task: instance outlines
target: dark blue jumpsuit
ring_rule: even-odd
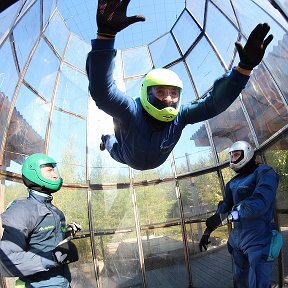
[[[186,125],[200,122],[218,115],[229,107],[237,97],[245,86],[250,77],[241,74],[234,69],[226,74],[221,78],[215,81],[213,89],[205,98],[185,105],[181,105],[178,115],[173,121],[166,123],[163,122],[161,129],[151,121],[151,117],[147,117],[147,113],[143,108],[140,102],[140,98],[135,99],[128,96],[117,88],[113,78],[114,64],[114,60],[116,53],[113,40],[92,40],[92,50],[88,55],[86,66],[89,79],[89,87],[90,93],[99,108],[114,118],[115,136],[113,135],[104,137],[105,146],[112,158],[121,163],[126,164],[135,169],[141,170],[152,169],[157,167],[164,163],[181,136],[182,131]]]
[[[271,230],[275,228],[275,224],[273,224],[276,192],[278,185],[279,178],[277,173],[269,166],[265,164],[260,164],[252,174],[238,174],[227,183],[225,191],[225,199],[219,203],[217,213],[225,213],[232,210],[237,210],[239,214],[239,221],[233,222],[234,227],[229,235],[228,244],[228,250],[233,255],[234,267],[233,276],[237,284],[237,288],[265,288],[271,287],[272,266],[273,262],[266,261],[268,256],[271,240]]]
[[[71,275],[67,264],[55,267],[51,252],[56,246],[60,242],[65,239],[66,227],[64,214],[56,207],[51,203],[52,196],[30,190],[28,198],[15,199],[1,216],[4,230],[2,238],[0,242],[0,259],[10,277],[12,276],[19,277],[27,285],[24,287],[37,287],[66,288],[70,287]]]

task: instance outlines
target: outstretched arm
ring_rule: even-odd
[[[216,116],[226,110],[236,99],[244,88],[249,79],[249,76],[252,70],[262,61],[267,47],[274,37],[270,34],[266,39],[266,37],[270,29],[269,24],[266,23],[262,24],[258,24],[249,36],[246,44],[243,48],[239,42],[235,43],[240,59],[239,65],[230,72],[226,73],[223,77],[216,80],[210,93],[208,93],[206,97],[201,99],[196,102],[186,106],[184,106],[185,124],[190,124],[206,120]]]
[[[106,113],[122,122],[128,121],[133,113],[136,111],[136,108],[134,100],[118,89],[113,77],[115,62],[116,51],[114,48],[114,39],[116,34],[128,26],[134,23],[145,20],[144,16],[135,16],[127,17],[126,14],[128,5],[130,1],[110,0],[98,0],[97,21],[98,28],[96,40],[92,40],[92,50],[88,55],[86,64],[86,68],[89,80],[89,90],[92,97],[98,107]]]

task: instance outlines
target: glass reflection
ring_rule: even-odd
[[[238,35],[238,31],[234,27],[220,11],[213,5],[209,3],[208,6],[207,24],[206,29],[208,36],[212,41],[223,60],[224,60],[226,67],[229,67],[235,47],[234,44],[236,42]],[[225,33],[225,37],[223,37],[223,32]]]
[[[228,18],[238,27],[237,21],[235,15],[235,14],[231,5],[231,2],[228,0],[222,1],[224,0],[213,0],[213,2]],[[207,19],[209,22],[209,17]],[[210,6],[211,6],[210,2],[209,5]],[[222,39],[224,38],[222,37],[221,37]],[[209,10],[208,11],[209,13]]]
[[[7,139],[4,156],[6,160],[10,162],[12,160],[20,165],[23,163],[23,157],[35,153],[44,153],[46,128],[48,119],[48,114],[50,110],[50,104],[44,101],[29,90],[26,86],[22,85],[17,100],[10,123],[7,136]],[[6,169],[9,171],[21,174],[21,168],[17,165],[16,167],[12,166]]]
[[[40,33],[40,15],[39,11],[40,7],[40,1],[36,1],[36,2],[23,18],[22,18],[13,31],[13,33],[15,40],[16,55],[19,62],[21,72],[23,68],[33,47],[36,43],[36,41]]]
[[[53,158],[57,159],[59,169],[63,167],[65,171],[65,175],[62,176],[66,183],[81,183],[86,182],[86,122],[79,118],[73,116],[69,114],[55,110],[53,114],[52,121],[48,155],[53,155]]]
[[[210,143],[204,122],[196,123],[192,125],[187,125],[183,131],[180,139],[173,151],[176,165],[177,174],[188,172],[212,166],[214,164],[214,160]]]
[[[59,65],[60,64],[58,59],[47,44],[42,38],[36,51],[28,68],[27,72],[25,76],[25,80],[35,88],[41,96],[45,97],[49,101],[52,99],[53,91],[57,74],[58,73]],[[41,69],[38,68],[41,67]],[[37,71],[37,73],[34,72]]]
[[[179,211],[178,204],[175,191],[175,185],[174,181],[167,183],[162,183],[157,185],[145,187],[140,187],[136,189],[138,210],[139,210],[139,217],[140,225],[146,225],[161,224],[165,223],[175,219],[179,219]]]
[[[205,37],[203,37],[186,58],[187,64],[191,72],[192,77],[194,81],[199,96],[201,96],[213,85],[214,81],[218,78],[224,73],[224,69],[219,62],[217,57],[212,48]]]
[[[63,65],[56,97],[56,105],[61,108],[75,113],[84,117],[87,115],[87,103],[88,93],[87,89],[88,85],[88,80],[86,75],[82,74],[66,65]]]
[[[243,93],[243,101],[248,112],[250,118],[253,124],[259,143],[263,143],[265,141],[278,131],[288,123],[288,117],[287,108],[282,99],[279,95],[277,89],[269,76],[261,64],[258,69],[254,71]]]
[[[186,52],[194,42],[201,32],[201,31],[194,21],[191,18],[191,17],[187,11],[186,9],[176,23],[172,31],[173,35],[174,34],[183,55],[184,54],[187,53]],[[187,37],[187,31],[189,31],[189,37]]]
[[[288,103],[288,87],[287,83],[288,75],[288,49],[287,51],[288,43],[288,34],[286,33],[281,41],[278,41],[278,45],[274,47],[273,53],[269,53],[269,54],[266,59],[266,62],[271,73],[286,100],[286,103]]]
[[[43,1],[43,26],[45,26],[52,13],[56,7],[56,1],[58,0],[52,0],[48,1]]]
[[[148,287],[188,287],[188,274],[185,266],[184,249],[180,226],[173,226],[175,227],[164,228],[142,231],[142,242],[143,248],[145,269]]]
[[[168,33],[149,45],[150,53],[151,53],[153,62],[155,67],[158,68],[163,67],[171,62],[175,61],[176,59],[180,58],[180,54],[170,33]]]
[[[204,24],[205,3],[205,1],[201,0],[186,0],[186,7],[188,10],[193,16],[201,27],[203,28]]]
[[[179,77],[183,83],[183,87],[182,94],[181,104],[186,104],[191,102],[196,99],[195,90],[192,85],[191,80],[188,74],[188,71],[186,67],[183,62],[183,60],[175,65],[170,67],[169,69],[170,69],[176,73]]]
[[[70,63],[76,66],[82,70],[82,71],[86,71],[86,62],[87,54],[89,53],[91,49],[91,45],[82,40],[76,35],[72,34],[70,39],[69,41],[68,48],[65,54],[65,61]]]
[[[217,153],[219,161],[222,162],[228,160],[227,149],[235,142],[239,140],[247,141],[253,146],[255,146],[252,134],[242,109],[241,108],[239,99],[237,98],[231,106],[225,111],[213,118],[208,120],[212,134],[213,141],[216,148]]]
[[[287,132],[281,136],[276,143],[275,143],[264,152],[264,156],[267,164],[272,166],[276,170],[279,175],[280,179],[276,197],[277,205],[277,209],[288,209],[288,195],[287,197],[288,178],[287,174],[288,168],[288,149],[287,145],[288,141],[288,134]]]
[[[57,10],[50,21],[50,22],[45,31],[45,34],[49,40],[53,45],[58,53],[62,56],[67,42],[69,34],[69,31],[64,22],[60,14]]]
[[[2,182],[1,180],[1,184],[4,184],[3,186],[1,185],[1,189],[2,187],[5,189],[4,194],[4,204],[3,202],[4,209],[14,200],[18,198],[27,197],[28,195],[27,187],[22,183],[18,183],[13,181],[5,180]]]
[[[150,57],[147,45],[133,49],[131,49],[123,50],[122,53],[124,69],[124,78],[127,78],[133,76],[141,75],[145,74],[152,69],[152,64],[150,58]]]
[[[15,3],[7,9],[6,9],[0,13],[0,21],[1,25],[0,26],[0,46],[1,44],[1,43],[8,34],[8,33],[14,24],[18,11],[21,8],[22,4],[22,3],[18,1]],[[1,60],[1,56],[0,58]]]
[[[13,96],[16,85],[18,81],[18,77],[13,58],[12,54],[9,40],[8,39],[0,49],[0,143],[2,143],[3,138],[7,124],[9,110],[10,110],[11,101]]]

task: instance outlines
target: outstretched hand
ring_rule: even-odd
[[[270,29],[269,25],[266,23],[262,24],[258,24],[249,36],[245,46],[244,47],[238,42],[234,43],[239,54],[240,61],[238,66],[246,70],[251,70],[260,63],[264,56],[265,51],[267,47],[272,40],[274,35],[270,34],[265,40],[265,38],[268,33]]]
[[[98,2],[97,17],[98,35],[103,36],[110,38],[114,38],[117,33],[130,25],[140,21],[145,21],[145,17],[141,15],[136,15],[128,17],[126,16],[128,4],[129,4],[130,0],[99,0]]]

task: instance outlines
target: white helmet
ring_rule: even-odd
[[[231,146],[228,152],[229,154],[230,168],[237,172],[239,170],[243,167],[251,160],[254,155],[254,150],[253,148],[248,142],[244,141],[237,141]],[[232,158],[231,155],[233,151],[242,151],[242,153],[241,155],[236,161],[232,162]]]

